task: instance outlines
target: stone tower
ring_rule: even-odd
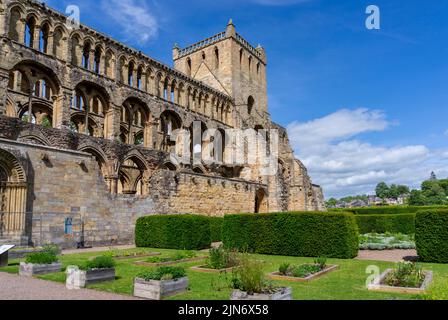
[[[230,20],[225,31],[183,49],[176,45],[173,50],[173,58],[175,68],[197,80],[203,82],[233,98],[235,102],[236,109],[243,121],[242,127],[259,125],[264,126],[268,121],[267,90],[266,71],[267,61],[265,51],[260,45],[256,48],[238,34],[232,20]]]

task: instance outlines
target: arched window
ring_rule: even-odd
[[[91,47],[89,43],[87,43],[84,45],[82,59],[82,64],[83,68],[88,69],[90,68],[90,55]]]
[[[21,12],[21,11],[18,7],[14,7],[16,8],[11,9],[10,14],[9,32],[9,36],[12,40],[17,41],[22,41],[20,34],[22,31]]]
[[[143,70],[141,66],[139,66],[137,72],[137,88],[140,90],[142,90],[143,86],[142,79],[143,74]]]
[[[101,60],[102,52],[100,47],[97,47],[95,51],[94,64],[94,71],[95,73],[100,74]]]
[[[169,96],[168,88],[169,80],[170,79],[166,78],[164,84],[163,94],[163,98],[166,100],[168,100]]]
[[[25,37],[24,41],[25,45],[31,48],[35,47],[34,46],[34,37],[36,21],[35,21],[34,17],[30,17],[27,21],[26,23],[25,30]]]
[[[49,26],[50,25],[46,24],[41,28],[40,34],[39,49],[39,50],[44,53],[48,53],[48,44],[49,30]]]
[[[243,49],[240,49],[239,54],[240,54],[239,59],[240,57],[240,67],[242,67],[243,61]]]
[[[130,62],[128,68],[128,84],[129,86],[133,86],[134,80],[134,63],[132,62]]]
[[[248,70],[250,76],[252,61],[252,57],[249,57],[248,62]]]
[[[205,61],[206,60],[206,56],[205,52],[202,52],[202,60]]]

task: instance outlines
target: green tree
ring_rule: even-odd
[[[326,202],[326,206],[328,207],[332,207],[336,206],[337,202],[338,203],[337,199],[333,198],[331,198],[327,201]]]
[[[427,180],[422,183],[422,192],[425,197],[426,198],[429,205],[442,205],[447,203],[447,197],[446,193],[444,189],[440,184],[438,180]]]
[[[409,203],[409,205],[414,206],[423,206],[428,205],[428,201],[425,196],[424,196],[422,191],[418,190],[412,190],[410,194]]]
[[[434,171],[432,171],[430,175],[430,179],[428,180],[433,181],[437,180],[437,177]]]
[[[376,196],[380,198],[384,199],[389,197],[390,188],[389,187],[385,182],[382,182],[378,184],[376,188]]]
[[[402,195],[406,195],[410,194],[410,190],[408,186],[404,185],[398,185],[397,188],[400,196]]]

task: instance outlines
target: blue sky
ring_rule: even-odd
[[[274,120],[288,128],[296,154],[307,165],[314,182],[323,186],[327,197],[373,192],[376,182],[403,183],[415,187],[434,170],[441,177],[448,177],[448,124],[445,120],[448,116],[448,22],[446,15],[448,4],[446,0],[417,1],[381,0],[364,1],[360,0],[217,0],[213,1],[197,0],[190,1],[160,0],[47,0],[49,5],[63,12],[68,4],[77,4],[81,10],[81,22],[97,29],[142,51],[155,58],[171,65],[171,50],[175,42],[183,47],[224,30],[229,18],[233,18],[237,31],[254,45],[261,44],[266,48],[268,59],[269,107]],[[373,4],[381,9],[381,30],[365,29],[366,7]]]

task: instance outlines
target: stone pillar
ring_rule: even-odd
[[[56,56],[56,52],[54,52],[54,33],[52,30],[50,33],[49,31],[47,42],[47,54]]]
[[[118,176],[115,175],[105,176],[105,180],[109,188],[109,192],[113,194],[117,194],[118,190]]]
[[[9,74],[10,73],[5,70],[0,70],[0,115],[6,114],[6,101],[8,86],[9,78]]]
[[[53,119],[53,126],[57,128],[67,127],[70,122],[70,108],[72,96],[72,91],[68,89],[62,89],[60,94],[54,98]]]
[[[36,24],[34,30],[33,40],[33,44],[32,46],[34,49],[39,50],[40,48],[40,32],[41,26]]]
[[[132,87],[137,88],[138,88],[138,81],[137,70],[135,66],[134,65],[134,69],[132,71],[132,81],[133,79]]]
[[[26,19],[20,19],[20,23],[18,27],[18,42],[23,44],[25,43],[25,39],[26,23]]]
[[[88,70],[93,71],[94,71],[95,59],[95,50],[93,49],[94,50],[90,50],[89,55],[89,63]]]

